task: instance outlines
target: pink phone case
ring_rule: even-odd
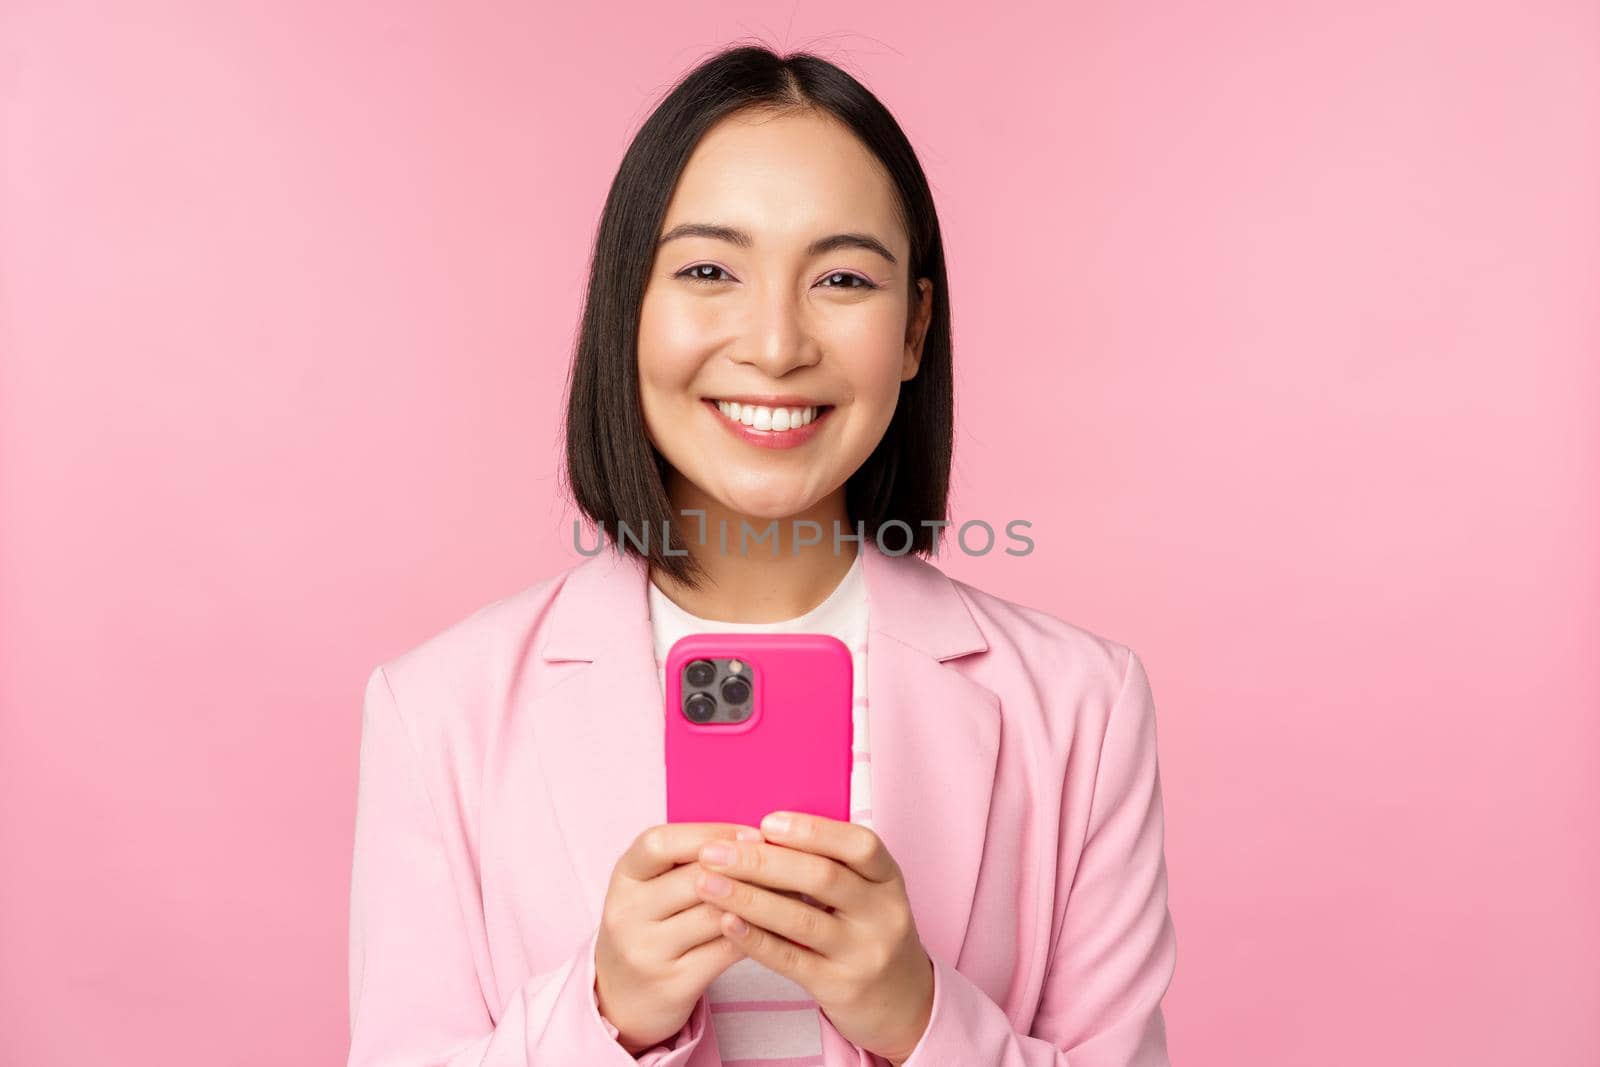
[[[730,822],[755,826],[772,810],[798,811],[849,822],[849,792],[852,763],[853,664],[847,645],[831,635],[795,633],[715,633],[687,635],[671,646],[665,666],[665,746],[668,822]],[[750,716],[740,723],[696,723],[684,712],[685,668],[693,660],[736,658],[752,670]]]

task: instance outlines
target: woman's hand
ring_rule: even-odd
[[[762,835],[753,828],[721,823],[679,823],[657,825],[642,832],[618,859],[609,882],[595,950],[595,992],[599,1013],[618,1029],[617,1041],[632,1055],[669,1039],[684,1026],[701,994],[717,976],[742,957],[741,951],[720,933],[721,909],[699,901],[693,882],[702,871],[694,855],[707,840],[744,835],[758,843]]]
[[[934,969],[916,931],[901,872],[878,835],[868,827],[803,813],[769,814],[762,824],[763,841],[717,841],[700,848],[699,865],[727,877],[724,888],[718,893],[713,872],[695,880],[699,898],[731,913],[722,917],[722,931],[743,953],[805,987],[843,1037],[897,1065],[910,1056],[925,1030],[932,1010]],[[725,862],[711,851],[719,845],[731,850]],[[774,816],[788,815],[788,828],[781,828]],[[804,895],[814,902],[784,895],[784,890]]]

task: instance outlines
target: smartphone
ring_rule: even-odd
[[[849,822],[852,752],[853,663],[847,645],[832,635],[795,633],[706,633],[684,636],[670,648],[665,666],[665,746],[668,822],[730,822],[758,827],[764,815],[776,810],[797,811]]]

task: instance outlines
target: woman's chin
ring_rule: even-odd
[[[742,516],[758,528],[773,520],[782,520],[804,512],[816,502],[808,496],[796,493],[746,492],[733,492],[721,496],[719,502],[734,513]]]

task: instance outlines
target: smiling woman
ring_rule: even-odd
[[[810,110],[737,111],[706,132],[687,161],[670,201],[643,297],[637,346],[637,371],[645,425],[652,445],[667,463],[667,493],[677,508],[704,508],[710,520],[783,518],[805,511],[825,527],[849,523],[843,486],[880,444],[899,404],[901,385],[917,375],[932,304],[932,281],[912,277],[910,241],[900,220],[897,190],[873,155],[842,121]]]
[[[1168,904],[1153,695],[1141,661],[1127,646],[950,578],[931,563],[947,513],[953,418],[950,304],[939,224],[926,177],[898,123],[856,79],[820,57],[738,46],[699,65],[659,104],[628,149],[605,202],[568,392],[565,475],[582,513],[601,527],[667,529],[670,536],[595,557],[482,609],[371,673],[363,730],[351,923],[352,1066],[437,1063],[491,1067],[646,1063],[670,1067],[934,1067],[1164,1067],[1168,1060],[1161,1004],[1176,962]],[[663,663],[673,642],[690,632],[832,633],[852,654],[850,822],[799,810],[752,825],[664,822]],[[769,555],[717,551],[705,529],[770,525]],[[794,706],[814,707],[815,680]]]
[[[912,552],[932,552],[935,531],[919,523],[946,513],[953,416],[951,346],[942,237],[929,185],[908,139],[883,104],[837,65],[802,53],[781,59],[763,48],[732,48],[691,71],[645,122],[618,169],[599,231],[571,382],[566,433],[568,486],[584,515],[605,529],[626,523],[660,529],[687,508],[705,509],[707,521],[791,517],[861,529],[869,537],[896,519],[913,528]],[[690,599],[717,565],[680,540],[647,548],[649,565],[678,599]],[[834,554],[798,600],[815,604],[849,563]]]

